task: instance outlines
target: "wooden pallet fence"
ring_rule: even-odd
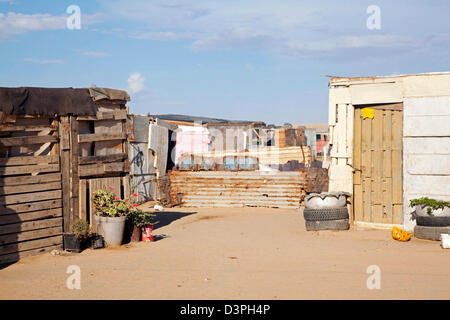
[[[62,185],[60,158],[58,154],[58,125],[56,120],[51,118],[25,117],[9,116],[0,126],[0,264],[15,262],[20,258],[62,247],[63,216]]]

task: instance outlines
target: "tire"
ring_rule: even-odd
[[[349,219],[339,219],[341,220],[337,220],[315,221],[305,221],[307,231],[331,230],[348,230],[350,227],[349,223]]]
[[[339,220],[348,219],[349,217],[347,207],[342,207],[342,208],[320,209],[313,209],[305,208],[303,212],[304,218],[307,221],[320,221]]]
[[[417,238],[429,240],[440,241],[440,234],[444,233],[445,234],[450,234],[450,227],[439,227],[421,226],[417,225],[414,229],[414,236]]]
[[[450,225],[450,217],[446,216],[416,216],[416,222],[418,226],[442,227],[449,227]]]

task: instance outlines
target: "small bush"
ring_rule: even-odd
[[[75,220],[72,227],[72,232],[74,233],[77,238],[84,239],[88,238],[90,235],[90,230],[91,230],[90,226],[88,222],[80,219]]]

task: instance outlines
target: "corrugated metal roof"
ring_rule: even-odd
[[[233,120],[229,120],[216,118],[212,118],[199,116],[195,116],[176,114],[159,114],[155,115],[151,115],[151,117],[160,119],[164,120],[173,121],[190,122],[192,123],[196,122],[204,124],[213,123],[219,123],[228,124],[226,123],[235,124],[240,124],[238,123],[246,124],[250,124],[255,122],[259,122],[260,121],[255,121]]]

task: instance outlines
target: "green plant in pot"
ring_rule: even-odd
[[[96,213],[95,218],[97,234],[103,236],[106,246],[118,246],[122,244],[125,226],[125,223],[131,210],[131,205],[130,200],[121,199],[113,193],[114,189],[115,188],[109,187],[110,190],[105,190],[101,189],[94,192],[92,200]]]
[[[414,199],[410,200],[410,207],[415,209],[415,214],[419,216],[450,216],[450,202],[428,198],[429,197],[421,197],[423,198]]]
[[[91,228],[88,222],[80,219],[76,219],[72,226],[72,233],[64,234],[63,239],[64,245],[64,249],[71,252],[80,252],[84,250],[87,246],[88,242],[91,232]]]
[[[140,241],[141,235],[144,229],[147,227],[155,225],[157,222],[153,221],[156,215],[152,213],[143,211],[142,209],[138,209],[135,205],[129,216],[133,227],[133,233],[132,231],[131,241],[136,242]]]

